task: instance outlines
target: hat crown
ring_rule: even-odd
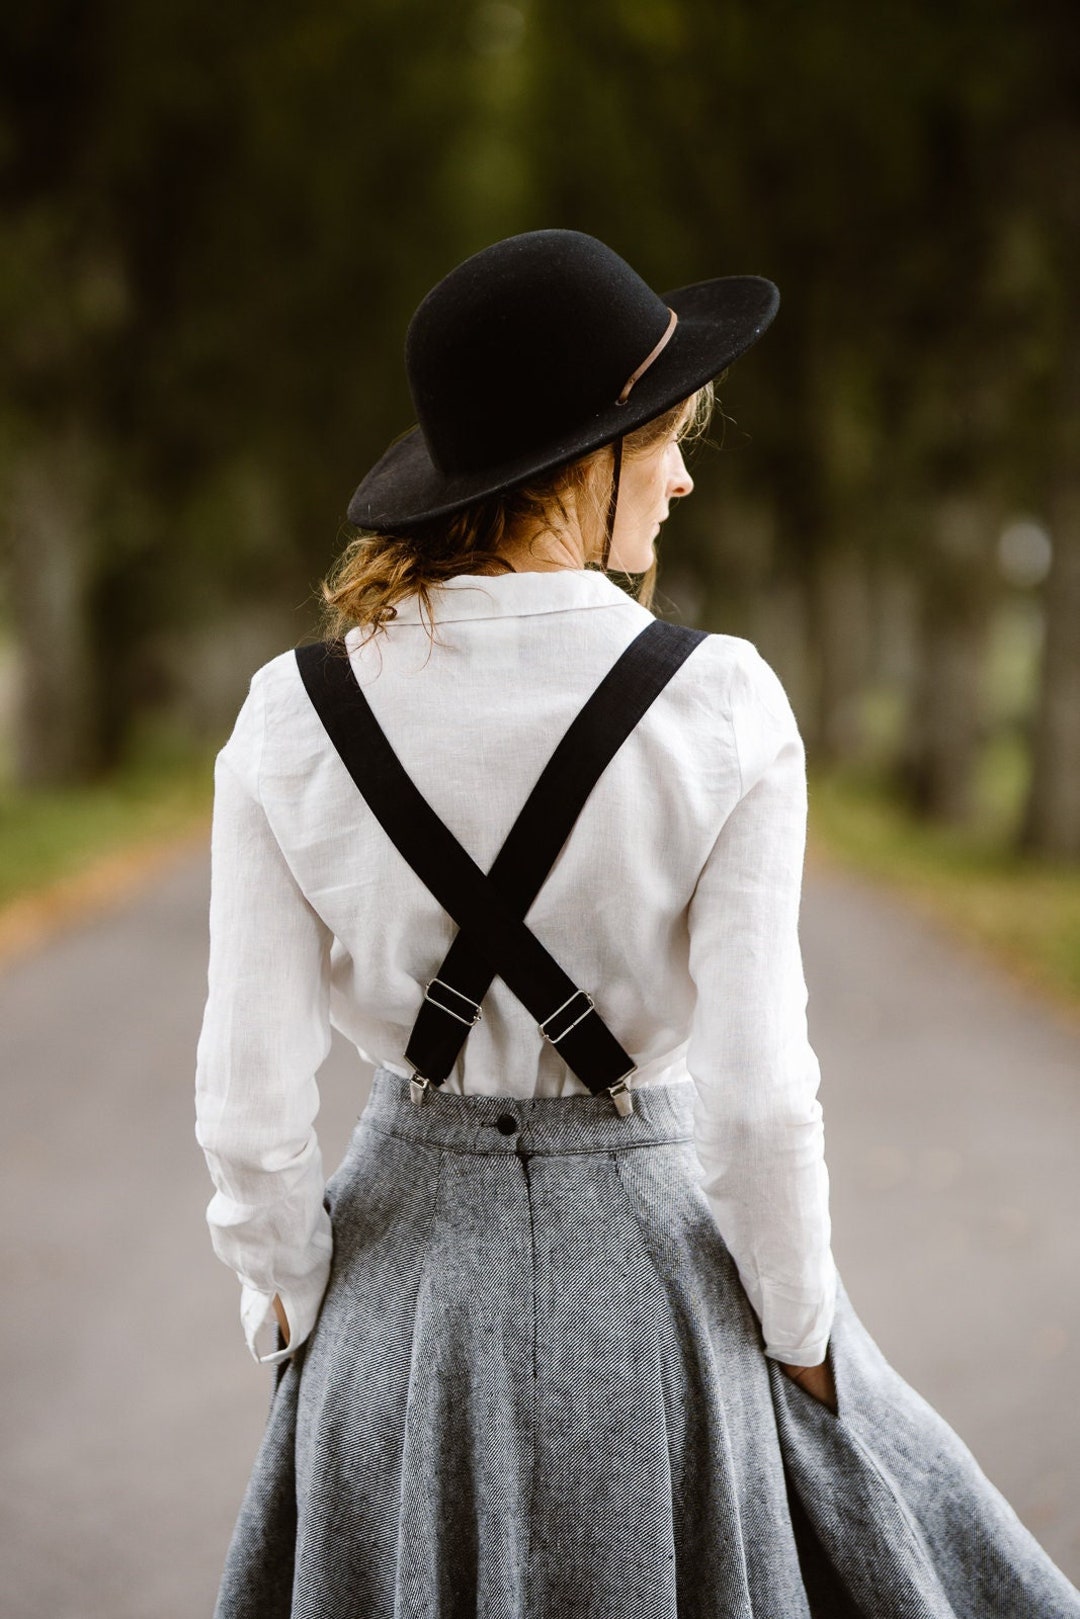
[[[404,355],[414,407],[432,461],[442,474],[453,477],[525,455],[565,438],[569,442],[615,402],[629,377],[663,336],[670,317],[667,305],[619,255],[595,238],[577,231],[549,229],[512,236],[478,252],[451,271],[420,303],[408,327]]]

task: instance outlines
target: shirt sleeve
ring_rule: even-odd
[[[697,994],[686,1061],[696,1087],[696,1129],[703,1190],[763,1329],[766,1355],[794,1365],[817,1365],[825,1356],[835,1308],[836,1272],[832,1251],[819,1063],[807,1037],[807,996],[798,930],[808,809],[804,746],[788,698],[776,674],[750,642],[744,642],[731,676],[730,713],[740,777],[740,798],[721,829],[697,883],[690,907],[690,968]]]
[[[327,1285],[332,1251],[332,1229],[323,1201],[325,1190],[321,1154],[314,1126],[319,1103],[316,1075],[330,1048],[329,966],[332,935],[297,886],[259,800],[259,773],[265,724],[262,670],[254,678],[231,736],[215,760],[211,855],[208,992],[196,1056],[196,1134],[216,1189],[206,1213],[214,1250],[241,1282],[240,1315],[247,1344],[256,1361],[273,1364],[293,1354],[310,1334]],[[289,1325],[289,1346],[278,1351],[273,1296],[279,1294]]]

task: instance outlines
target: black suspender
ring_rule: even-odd
[[[318,715],[364,799],[408,863],[458,924],[460,930],[437,973],[428,983],[405,1055],[413,1070],[412,1100],[421,1101],[429,1085],[442,1085],[481,1009],[482,999],[497,973],[537,1019],[538,1030],[594,1095],[609,1090],[621,1114],[633,1111],[627,1083],[635,1065],[601,1018],[590,995],[576,986],[523,921],[599,776],[646,710],[707,632],[654,619],[626,648],[566,731],[522,809],[488,875],[479,868],[415,787],[373,714],[341,643],[318,643],[296,649],[301,676]]]

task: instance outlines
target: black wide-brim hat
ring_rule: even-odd
[[[459,511],[472,502],[504,492],[601,448],[665,412],[721,373],[762,335],[776,315],[781,297],[775,284],[758,275],[726,275],[657,295],[623,258],[594,237],[576,231],[547,229],[507,237],[462,262],[426,295],[410,320],[405,346],[406,369],[418,424],[392,444],[366,475],[349,501],[347,519],[363,530],[392,533]]]

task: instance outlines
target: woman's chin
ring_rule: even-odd
[[[660,528],[659,523],[650,538],[641,542],[632,549],[613,551],[609,560],[609,569],[634,574],[645,573],[656,560],[653,542],[659,534]]]

